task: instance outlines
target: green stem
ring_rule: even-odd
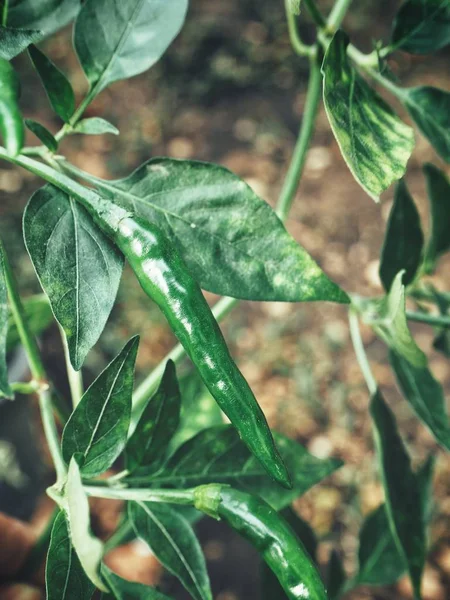
[[[59,327],[63,346],[67,373],[71,395],[73,407],[76,408],[82,398],[84,390],[82,375],[81,370],[76,372],[71,363],[67,340],[64,331],[61,326]]]
[[[320,102],[322,81],[319,62],[317,56],[313,56],[310,61],[311,68],[307,94],[301,129],[297,141],[288,171],[282,188],[277,206],[276,211],[281,220],[285,220],[289,212],[296,194],[300,180],[303,174],[307,153],[311,140]]]
[[[9,0],[4,0],[3,3],[2,13],[2,17],[1,22],[2,22],[2,26],[5,27],[7,26],[8,15],[9,5]]]
[[[11,388],[13,392],[24,395],[31,395],[35,393],[39,390],[39,384],[34,381],[29,382],[15,382],[11,384]]]
[[[357,312],[353,308],[349,308],[349,321],[351,337],[358,363],[365,380],[370,393],[373,396],[377,391],[377,384],[370,367],[361,336]]]
[[[327,20],[327,29],[331,34],[338,30],[348,11],[350,7],[352,0],[337,0]]]
[[[35,338],[29,328],[25,312],[18,290],[18,286],[2,241],[0,239],[0,252],[3,258],[6,283],[11,311],[15,322],[22,345],[26,353],[33,379],[40,384],[48,385],[44,366],[41,359],[39,349]]]
[[[450,327],[450,316],[440,315],[442,316],[432,315],[427,313],[406,311],[406,315],[407,319],[412,321],[419,322],[435,326],[446,327]]]
[[[158,503],[169,503],[181,505],[186,505],[193,506],[195,499],[195,489],[180,490],[160,489],[151,489],[113,488],[91,485],[84,485],[84,490],[88,496],[107,499],[112,499],[153,502]]]
[[[27,557],[17,577],[17,581],[29,581],[42,564],[48,549],[50,542],[51,534],[55,520],[59,513],[59,508],[55,508],[43,531],[38,538]]]
[[[317,7],[314,0],[303,0],[314,22],[319,28],[323,28],[326,24],[325,20],[323,16]]]
[[[290,0],[285,0],[285,6],[286,16],[287,22],[291,45],[294,50],[298,55],[303,56],[309,56],[313,55],[316,51],[314,47],[303,43],[299,34],[297,23],[296,15],[294,15],[290,7]]]
[[[67,475],[66,466],[62,457],[59,440],[59,436],[54,417],[52,401],[50,391],[42,388],[38,393],[39,402],[42,421],[46,438],[55,468],[57,479],[57,483],[62,483]]]
[[[106,554],[115,548],[124,544],[136,538],[136,535],[132,526],[126,517],[116,530],[105,543],[104,548],[105,555]]]

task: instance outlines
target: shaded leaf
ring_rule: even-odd
[[[53,314],[47,297],[43,294],[39,294],[23,299],[22,301],[28,325],[32,334],[38,335],[47,329],[53,321]],[[20,343],[20,338],[13,318],[10,312],[8,320],[8,331],[6,348],[9,353],[14,347]]]
[[[56,318],[63,328],[67,337],[71,361],[75,369],[80,369],[87,354],[97,341],[103,330],[115,300],[123,266],[123,259],[113,245],[97,227],[85,209],[59,189],[50,185],[46,185],[35,193],[30,200],[24,214],[24,235],[26,246],[42,286],[49,298]]]
[[[103,118],[95,117],[90,118],[84,119],[78,122],[71,133],[76,133],[90,135],[100,135],[110,133],[115,135],[119,135],[119,130],[113,125]]]
[[[204,430],[179,448],[160,472],[154,475],[146,476],[140,473],[136,476],[126,479],[132,486],[145,486],[151,483],[157,487],[169,486],[187,488],[208,483],[225,483],[237,488],[260,496],[277,510],[285,507],[313,486],[342,466],[341,461],[334,459],[321,460],[311,455],[299,444],[279,434],[273,435],[280,453],[292,477],[293,488],[289,490],[282,488],[269,477],[260,463],[249,451],[233,427],[226,425],[221,425]]]
[[[0,397],[4,397],[10,399],[14,397],[8,381],[8,372],[6,358],[6,346],[8,331],[8,299],[3,252],[3,249],[0,243]]]
[[[70,462],[67,480],[65,487],[65,494],[66,512],[68,520],[72,544],[85,573],[92,583],[99,589],[103,591],[108,591],[101,579],[99,571],[103,554],[103,544],[95,537],[92,534],[90,526],[90,512],[88,500],[83,488],[80,471],[74,456]]]
[[[169,597],[148,586],[138,583],[129,581],[122,578],[109,569],[103,564],[101,568],[101,572],[106,583],[111,591],[111,595],[117,600],[170,600]]]
[[[52,107],[55,112],[63,121],[68,122],[75,109],[75,96],[71,85],[67,78],[53,63],[47,56],[34,46],[30,46],[29,51],[30,57],[35,68],[42,82]]]
[[[422,352],[413,339],[408,326],[405,309],[405,289],[402,283],[403,272],[399,272],[393,282],[389,294],[381,299],[365,299],[354,297],[353,301],[361,315],[364,322],[372,327],[378,336],[394,351],[418,368],[425,367],[427,363],[426,355]]]
[[[448,163],[450,163],[450,93],[440,89],[428,86],[424,86],[402,90],[399,96],[414,121],[422,133],[429,141],[438,154]]]
[[[386,291],[390,290],[391,285],[399,271],[404,270],[403,282],[405,286],[413,281],[421,263],[424,241],[419,214],[405,182],[401,180],[397,186],[395,196],[386,231],[380,265],[380,277]]]
[[[52,152],[56,152],[58,147],[58,143],[52,134],[44,126],[37,122],[29,119],[25,119],[25,124],[28,129]]]
[[[433,272],[438,257],[450,249],[450,183],[444,172],[431,164],[424,165],[424,172],[426,179],[428,196],[430,204],[431,220],[431,233],[426,252],[426,264],[429,272]]]
[[[8,26],[20,28],[34,29],[41,30],[46,37],[57,31],[73,20],[80,8],[80,0],[10,0],[8,14]]]
[[[423,514],[422,503],[418,476],[412,471],[410,458],[397,429],[394,415],[378,391],[371,400],[370,412],[373,419],[376,445],[386,499],[386,509],[391,530],[400,553],[406,562],[415,594],[420,598],[421,581],[426,555],[425,519]]]
[[[407,163],[414,147],[414,134],[412,129],[402,122],[389,106],[350,65],[347,57],[348,35],[338,30],[329,46],[324,60],[322,69],[324,76],[324,102],[329,121],[344,158],[356,180],[373,199],[378,201],[381,193],[404,175]]]
[[[394,583],[402,576],[406,569],[406,562],[398,548],[390,527],[385,503],[368,515],[361,529],[359,537],[359,570],[354,582],[363,585],[389,585]],[[417,473],[421,498],[422,512],[425,522],[429,522],[432,494],[432,480],[434,464],[434,457],[430,456]]]
[[[450,0],[406,0],[402,5],[395,19],[392,40],[394,46],[412,54],[426,54],[435,52],[450,43]]]
[[[23,146],[24,140],[24,124],[18,101],[20,85],[18,78],[13,68],[8,61],[0,58],[0,133],[7,151],[10,156],[15,156],[19,153]]]
[[[129,516],[132,522],[136,535],[146,543],[164,567],[179,579],[195,600],[212,600],[212,596],[204,557],[198,541],[192,529],[186,520],[177,512],[167,505],[161,504],[138,502],[130,502],[128,506]]]
[[[72,544],[69,528],[65,514],[62,510],[58,515],[54,523],[52,531],[46,566],[46,582],[47,600],[90,600],[94,592],[94,587],[84,571]]]
[[[218,294],[253,300],[296,301],[324,300],[348,303],[348,296],[326,276],[305,250],[293,240],[271,207],[257,196],[246,183],[223,167],[208,163],[161,158],[150,160],[125,179],[109,182],[93,178],[93,182],[102,194],[157,225],[171,238],[175,240],[193,275],[204,289]]]
[[[166,367],[158,389],[144,410],[133,434],[126,445],[126,467],[130,472],[140,467],[149,467],[152,471],[156,471],[162,466],[166,459],[168,445],[179,424],[181,401],[180,392],[176,375],[175,364],[169,360]]]
[[[396,376],[397,382],[404,396],[422,422],[426,425],[434,436],[437,442],[450,451],[450,423],[446,408],[446,402],[442,386],[433,376],[429,368],[418,368],[395,353],[390,352],[390,362]]]
[[[22,52],[31,44],[40,41],[45,35],[42,31],[30,29],[17,29],[9,27],[4,27],[0,25],[0,57],[6,60],[10,60]]]
[[[91,87],[97,94],[113,82],[140,74],[148,69],[160,59],[183,25],[187,9],[187,0],[129,0],[125,3],[120,0],[87,0],[83,5],[76,22],[74,37],[74,45],[80,61]]]
[[[117,357],[112,361],[87,390],[64,428],[62,443],[63,458],[68,462],[76,454],[82,456],[81,472],[86,477],[92,477],[100,474],[110,467],[125,447],[130,420],[135,361],[140,337],[136,336],[127,343]]]
[[[338,553],[334,550],[333,550],[329,559],[327,577],[327,589],[329,600],[336,600],[340,597],[340,593],[346,581],[346,574],[342,562]]]

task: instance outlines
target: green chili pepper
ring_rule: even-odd
[[[155,226],[103,200],[92,213],[97,222],[121,250],[127,259],[147,295],[154,300],[163,312],[175,334],[198,369],[203,380],[218,404],[236,428],[243,440],[273,478],[286,487],[291,487],[289,474],[277,450],[265,417],[245,379],[232,359],[220,329],[198,285],[189,272],[175,245]]]
[[[12,156],[19,154],[24,142],[24,122],[18,104],[18,99],[20,87],[18,79],[14,70],[9,62],[0,57],[0,132],[3,138],[8,154]]]
[[[259,497],[219,484],[200,486],[194,490],[196,508],[214,518],[223,519],[236,531],[250,542],[260,553],[279,581],[289,600],[327,600],[327,594],[317,569],[295,533],[285,520],[268,504]]]

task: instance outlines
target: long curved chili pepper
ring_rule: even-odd
[[[167,319],[174,332],[197,368],[204,382],[220,407],[236,428],[242,439],[272,477],[285,487],[291,487],[290,477],[281,457],[278,452],[264,415],[250,387],[232,359],[220,329],[198,285],[189,272],[175,245],[154,225],[123,211],[126,216],[119,217],[121,209],[112,204],[109,212],[107,201],[103,201],[101,210],[92,211],[94,218],[124,254],[147,295],[155,301]]]
[[[9,155],[16,156],[20,151],[24,142],[24,122],[18,104],[18,99],[20,86],[15,72],[12,66],[7,60],[0,58],[0,132]]]
[[[219,484],[210,484],[194,489],[195,508],[215,518],[225,520],[233,529],[249,541],[260,553],[279,581],[289,600],[327,600],[327,594],[317,569],[300,541],[290,526],[272,507],[259,497]]]

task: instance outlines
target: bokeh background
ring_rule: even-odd
[[[118,126],[121,136],[74,136],[63,142],[62,150],[76,165],[100,177],[122,177],[153,155],[205,160],[222,164],[244,178],[261,197],[275,205],[301,121],[307,81],[307,62],[295,56],[290,47],[281,0],[191,0],[187,24],[165,56],[150,72],[109,87],[89,108],[85,116],[102,116]],[[274,428],[303,443],[315,456],[343,458],[346,466],[294,503],[299,514],[310,523],[321,540],[319,559],[325,565],[333,548],[339,552],[349,573],[353,573],[357,551],[357,534],[365,515],[384,501],[374,458],[366,389],[350,344],[345,308],[326,304],[241,303],[222,324],[231,349]],[[378,261],[386,223],[392,203],[391,189],[377,206],[354,181],[342,159],[324,113],[321,109],[305,172],[286,228],[314,257],[326,272],[348,291],[370,296],[383,293],[378,276]],[[34,402],[23,398],[13,405],[0,405],[0,510],[33,522],[34,532],[41,527],[50,506],[40,496],[51,478]],[[385,348],[368,328],[362,331],[376,376],[397,416],[400,427],[417,465],[431,452],[439,454],[435,477],[436,505],[431,532],[432,551],[425,575],[424,600],[444,600],[450,597],[450,464],[396,390]],[[148,373],[172,347],[175,341],[158,311],[142,293],[132,274],[126,270],[113,313],[101,340],[86,362],[85,383],[89,383],[132,335],[139,332],[142,338],[138,361],[138,379]],[[211,574],[215,600],[258,600],[262,597],[259,559],[249,546],[222,525],[205,519],[197,526]],[[11,255],[24,295],[40,291],[21,238],[21,217],[25,203],[40,182],[28,173],[1,164],[0,169],[0,232]],[[391,20],[400,2],[355,0],[344,25],[359,48],[370,52],[374,38],[388,40]],[[449,53],[444,51],[437,56],[420,58],[398,53],[389,64],[404,85],[431,84],[449,90]],[[157,582],[178,600],[189,598],[158,566],[142,546],[135,544],[119,552],[113,559],[133,577]],[[26,117],[40,121],[55,133],[60,125],[49,109],[46,98],[26,56],[16,59],[22,82],[22,106]],[[68,75],[80,99],[87,84],[72,49],[70,27],[44,44],[44,49]],[[428,160],[443,166],[426,141],[417,133],[417,146],[408,168],[407,183],[427,224],[427,206],[421,165]],[[53,324],[41,338],[46,364],[62,392],[68,394],[58,330]],[[432,350],[432,332],[426,325],[412,327],[419,345],[430,354],[433,372],[450,389],[450,362]],[[388,589],[360,589],[348,598],[376,600],[413,598],[406,578]],[[103,504],[94,507],[96,531],[107,536],[116,520],[117,507]],[[434,283],[442,289],[450,289],[449,259],[441,261]],[[13,355],[13,367],[18,375],[26,368],[21,353]],[[301,33],[310,41],[314,33],[306,18]],[[325,10],[331,3],[325,0],[319,3]]]

